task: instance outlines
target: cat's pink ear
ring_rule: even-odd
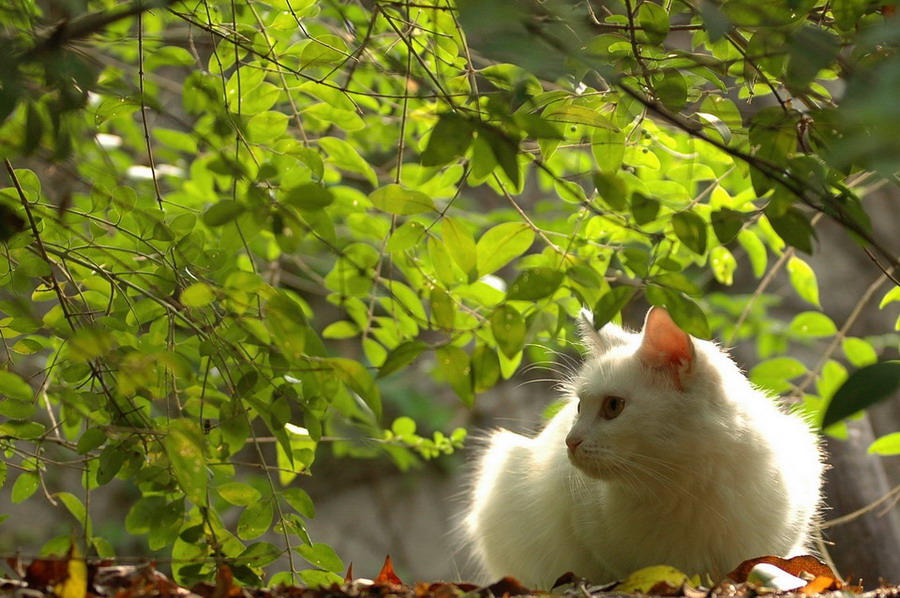
[[[589,349],[593,355],[597,356],[605,353],[614,347],[626,344],[629,340],[630,334],[614,324],[609,323],[602,327],[599,331],[594,328],[591,313],[584,309],[578,322],[582,340]]]
[[[642,333],[642,341],[637,353],[638,358],[647,366],[651,368],[661,370],[672,377],[672,381],[679,390],[684,390],[685,377],[691,370],[694,359],[694,346],[690,336],[678,327],[665,309],[654,307],[648,311]]]

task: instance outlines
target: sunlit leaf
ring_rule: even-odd
[[[29,384],[16,374],[12,372],[0,370],[0,396],[4,396],[17,401],[26,402],[30,403],[33,399],[33,392]]]
[[[799,296],[808,302],[818,307],[821,307],[819,300],[819,289],[816,275],[814,271],[808,263],[796,256],[792,256],[788,262],[787,267],[791,283]]]
[[[868,448],[868,452],[873,454],[888,455],[896,455],[900,454],[900,432],[894,432],[885,435],[875,440]]]
[[[522,254],[532,245],[535,235],[533,230],[526,223],[508,222],[494,227],[485,232],[476,244],[478,270],[479,276],[492,273]]]
[[[375,207],[381,210],[392,214],[405,215],[424,213],[435,210],[435,204],[429,196],[421,192],[403,188],[397,184],[390,184],[374,191],[369,195]]]
[[[475,241],[471,233],[462,223],[455,219],[445,216],[442,222],[442,236],[445,244],[450,255],[463,272],[467,273],[474,270],[477,262],[477,251]]]
[[[772,392],[780,393],[790,389],[789,380],[796,378],[806,373],[807,369],[801,362],[794,358],[788,357],[780,357],[764,361],[750,370],[749,377],[753,383]]]
[[[335,573],[343,573],[344,569],[344,565],[339,556],[335,553],[333,549],[327,545],[319,543],[315,543],[311,545],[304,544],[295,548],[298,554],[313,565],[322,569]]]
[[[168,457],[174,476],[185,495],[196,505],[203,505],[207,504],[206,492],[208,483],[207,479],[205,447],[202,433],[195,420],[182,418],[170,421],[165,435],[162,439],[162,444]]]
[[[818,337],[830,336],[836,333],[837,329],[834,323],[829,317],[822,313],[818,312],[807,311],[801,313],[794,317],[790,324],[789,329],[796,334],[803,336]]]

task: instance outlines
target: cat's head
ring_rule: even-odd
[[[570,384],[578,412],[566,439],[570,462],[588,476],[603,479],[642,472],[656,476],[658,467],[663,467],[672,451],[681,449],[678,442],[684,435],[703,432],[704,404],[709,398],[709,378],[718,376],[710,368],[704,356],[698,354],[698,347],[720,353],[712,344],[694,339],[679,328],[663,308],[650,308],[641,333],[630,333],[610,323],[597,332],[589,325],[584,326],[582,333],[590,353],[581,371]]]

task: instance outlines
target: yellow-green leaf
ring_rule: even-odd
[[[452,258],[462,270],[467,274],[475,269],[477,261],[477,253],[476,244],[470,231],[460,222],[450,217],[445,217],[442,222],[442,236],[448,252]]]
[[[369,196],[375,207],[387,213],[399,215],[409,215],[430,212],[436,209],[434,202],[428,195],[419,191],[407,189],[397,184],[390,184],[373,191]]]
[[[818,307],[821,307],[819,299],[819,290],[816,275],[813,269],[803,260],[795,255],[791,257],[787,264],[787,268],[792,286],[801,298]]]
[[[187,417],[170,421],[168,430],[162,441],[176,480],[179,486],[185,494],[195,505],[202,506],[207,505],[207,482],[206,457],[204,453],[205,439],[196,421]]]

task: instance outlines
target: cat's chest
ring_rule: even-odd
[[[617,496],[600,482],[595,487],[594,497],[590,500],[576,500],[572,513],[572,525],[580,544],[607,570],[620,577],[650,563],[664,563],[695,572],[708,571],[716,568],[706,555],[718,552],[720,547],[727,544],[730,533],[727,517],[722,514],[720,505],[714,505],[692,496],[677,497],[669,493],[640,498]]]

